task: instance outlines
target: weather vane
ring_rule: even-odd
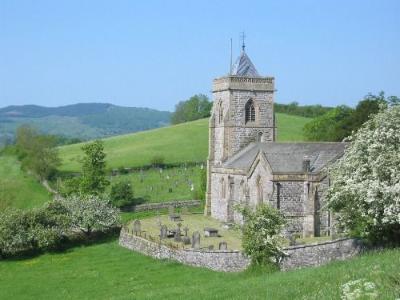
[[[245,51],[245,40],[246,36],[244,31],[243,31],[240,36],[240,37],[242,41],[242,50]]]

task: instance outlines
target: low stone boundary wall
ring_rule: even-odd
[[[360,240],[347,238],[343,238],[330,241],[306,245],[293,246],[283,249],[283,250],[287,255],[280,263],[282,270],[287,270],[305,267],[319,266],[335,260],[344,260],[355,256],[361,252],[364,248]]]
[[[217,250],[205,250],[183,249],[173,249],[169,247],[143,238],[127,232],[126,228],[122,228],[119,240],[120,245],[127,248],[158,259],[170,259],[185,264],[193,266],[209,268],[215,271],[236,272],[246,269],[250,264],[250,259],[243,255],[241,251]]]
[[[119,244],[124,247],[158,259],[170,259],[188,265],[208,268],[215,271],[232,272],[244,271],[251,263],[250,258],[245,255],[240,251],[234,250],[205,250],[183,249],[174,249],[159,243],[150,241],[142,237],[136,236],[132,233],[128,232],[126,228],[122,228],[119,240]],[[319,266],[335,260],[344,260],[355,256],[364,250],[362,243],[355,239],[343,238],[341,239],[306,245],[293,246],[283,249],[287,256],[280,261],[280,266],[281,270],[285,271],[298,268]]]
[[[149,203],[136,205],[128,206],[120,209],[123,211],[128,212],[126,211],[133,212],[144,211],[157,210],[169,208],[171,206],[176,207],[174,208],[185,207],[192,207],[199,206],[203,203],[202,202],[201,200],[183,200],[179,201],[173,201],[157,203]]]

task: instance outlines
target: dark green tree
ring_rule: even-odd
[[[175,108],[175,112],[172,114],[171,119],[172,124],[176,124],[195,120],[208,117],[210,116],[212,106],[212,102],[210,102],[207,96],[202,94],[198,94],[193,96],[189,99],[185,101],[182,101],[177,104]]]
[[[351,117],[354,110],[352,108],[345,106],[339,106],[321,116],[314,119],[305,125],[303,129],[304,135],[307,140],[314,141],[340,141],[351,134],[352,128],[351,121]]]
[[[112,185],[110,193],[111,203],[116,206],[119,207],[129,204],[132,202],[134,194],[133,193],[133,189],[131,183],[127,181],[121,181]]]
[[[23,168],[31,171],[41,180],[46,180],[53,176],[56,172],[57,168],[61,163],[56,145],[56,141],[55,136],[39,134],[35,129],[28,126],[23,126],[17,129],[16,145],[16,149],[18,157],[21,161]]]
[[[104,146],[102,141],[97,140],[83,146],[82,149],[85,155],[83,159],[82,176],[80,182],[80,193],[88,195],[97,195],[103,193],[108,185],[110,184],[106,177],[106,163],[105,159],[106,155],[104,151]]]

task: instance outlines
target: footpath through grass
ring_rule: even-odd
[[[132,134],[118,136],[104,139],[105,152],[107,153],[107,167],[110,169],[122,167],[138,167],[151,164],[151,159],[155,156],[163,156],[166,163],[181,164],[187,162],[198,162],[206,160],[208,153],[208,118],[195,121],[176,125]],[[303,141],[302,129],[305,123],[312,119],[307,118],[277,113],[278,141]],[[83,155],[81,150],[82,144],[75,144],[62,147],[60,147],[60,153],[63,163],[61,170],[65,171],[80,172],[80,160]]]
[[[4,209],[6,207],[12,207],[24,209],[29,208],[37,207],[50,200],[51,196],[45,188],[32,176],[26,173],[21,170],[20,163],[15,156],[6,154],[0,154],[0,209]]]
[[[258,271],[229,274],[215,272],[205,269],[191,267],[172,262],[156,260],[118,246],[117,241],[112,241],[107,243],[75,248],[61,254],[47,254],[27,260],[9,260],[0,262],[0,299],[7,299],[319,299],[340,299],[341,287],[344,283],[363,278],[377,286],[378,299],[396,299],[400,297],[400,250],[388,250],[383,252],[370,254],[344,262],[336,262],[326,266],[288,272],[269,273]]]

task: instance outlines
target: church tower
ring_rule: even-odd
[[[244,44],[241,53],[228,76],[214,79],[212,91],[213,93],[213,106],[209,124],[209,146],[207,191],[206,200],[206,214],[209,214],[210,199],[211,191],[211,178],[212,169],[220,166],[228,159],[251,142],[260,141],[260,142],[275,141],[276,134],[274,112],[273,108],[274,98],[274,78],[260,76],[255,67],[246,53]]]

